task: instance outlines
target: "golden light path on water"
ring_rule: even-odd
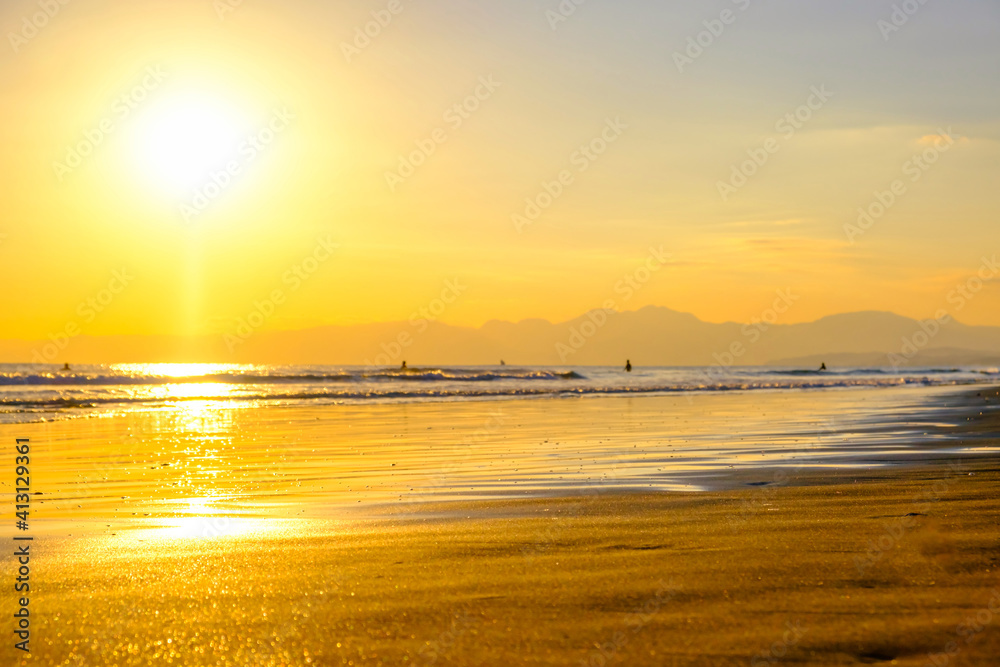
[[[177,516],[160,520],[159,526],[150,530],[139,531],[144,538],[169,540],[184,539],[217,539],[225,537],[237,537],[269,533],[277,529],[277,522],[271,520],[233,516],[231,510],[214,505],[218,498],[210,496],[197,498],[183,499],[167,506],[173,506]]]
[[[154,528],[138,529],[136,539],[172,540],[213,539],[271,532],[276,526],[276,522],[240,516],[233,506],[234,495],[221,495],[215,487],[215,478],[226,474],[226,461],[213,446],[233,425],[231,414],[223,401],[237,395],[238,385],[215,381],[187,381],[142,387],[143,398],[157,401],[177,401],[171,405],[173,428],[178,433],[195,436],[195,440],[182,452],[198,460],[197,471],[188,472],[187,479],[203,495],[155,503],[160,511]],[[204,363],[146,363],[142,364],[118,364],[111,366],[113,371],[133,376],[187,379],[188,380],[228,373],[253,371],[259,367],[248,365]],[[228,506],[221,506],[226,499],[230,501]]]
[[[207,363],[143,363],[139,364],[117,364],[109,366],[114,370],[124,373],[138,375],[168,377],[182,377],[186,378],[230,372],[253,370],[260,367],[250,365]]]
[[[261,371],[261,367],[249,365],[206,363],[146,363],[142,364],[118,364],[110,366],[112,371],[132,377],[161,378],[176,378],[180,381],[161,384],[132,386],[129,390],[132,397],[153,401],[176,401],[182,404],[179,408],[183,413],[207,414],[208,404],[197,404],[193,399],[217,399],[221,400],[237,398],[246,385],[218,381],[219,376],[231,373],[243,373]]]
[[[98,533],[120,537],[142,533],[144,539],[205,540],[269,533],[307,519],[333,520],[418,511],[426,503],[602,493],[615,489],[688,492],[735,483],[769,483],[776,476],[767,467],[805,468],[883,466],[918,454],[912,436],[921,435],[920,456],[988,445],[955,441],[951,420],[919,415],[928,395],[957,395],[967,388],[896,388],[876,391],[735,393],[697,396],[632,396],[538,400],[288,406],[240,398],[241,385],[220,380],[237,366],[218,364],[143,364],[117,367],[165,379],[160,385],[121,386],[122,392],[155,392],[155,400],[127,404],[85,419],[18,425],[18,437],[29,435],[38,441],[37,477],[46,481],[40,510],[78,536],[87,522]],[[865,423],[863,415],[901,412],[912,409],[912,423]]]
[[[234,394],[238,388],[234,385],[216,382],[204,383],[182,383],[157,386],[150,390],[150,395],[152,399],[168,400],[172,399],[215,398],[226,398]],[[198,407],[190,404],[180,408],[184,410],[190,410],[198,411]]]
[[[214,446],[232,425],[232,416],[218,400],[193,400],[177,402],[173,415],[176,432],[195,435],[201,434],[200,442],[193,442],[183,453],[198,460],[197,469],[188,473],[187,478],[195,490],[205,495],[158,502],[163,513],[153,528],[136,531],[134,538],[157,541],[237,538],[268,533],[278,528],[276,522],[239,515],[239,510],[234,507],[237,496],[220,494],[216,487],[215,479],[227,474],[225,459]],[[214,382],[210,383],[183,383],[163,385],[155,388],[153,394],[157,399],[181,399],[210,396],[224,398],[236,388],[232,385]],[[142,372],[179,377],[188,377],[231,369],[220,365],[198,364],[149,364]],[[228,506],[222,505],[228,500]]]

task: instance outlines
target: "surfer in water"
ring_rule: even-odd
[[[824,361],[823,363],[822,361],[821,366],[819,369],[820,372],[828,370],[827,369],[827,367]]]
[[[64,363],[64,367],[61,369],[63,373],[64,372],[70,372],[71,370],[71,368],[69,364],[68,363]]]
[[[400,370],[402,371],[406,371],[408,370],[407,366],[407,362],[404,360],[402,363]]]
[[[626,373],[631,373],[632,371],[632,366],[630,360],[627,360],[625,368]]]

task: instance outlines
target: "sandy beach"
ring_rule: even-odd
[[[423,469],[394,482],[396,472],[457,439],[494,457],[502,446],[518,467],[538,467],[522,445],[559,426],[563,408],[532,401],[507,405],[504,425],[483,431],[482,416],[496,413],[496,404],[448,405],[459,433],[432,434],[442,408],[372,408],[373,414],[328,411],[314,433],[302,427],[305,414],[260,409],[224,418],[210,410],[118,416],[2,427],[4,438],[30,437],[35,444],[36,513],[32,565],[32,657],[24,660],[7,641],[1,651],[12,664],[79,665],[432,665],[553,664],[557,665],[988,664],[1000,650],[999,470],[994,449],[996,391],[966,390],[947,394],[965,416],[948,447],[927,447],[871,465],[769,463],[732,469],[725,484],[680,464],[672,479],[690,479],[690,490],[673,482],[651,492],[620,477],[541,491],[540,474],[524,495],[486,484],[463,495]],[[619,437],[647,447],[664,425],[661,399],[647,398],[621,413],[622,399],[591,399],[587,411],[603,421],[616,410],[639,427]],[[338,431],[352,462],[304,454]],[[429,448],[406,459],[407,435],[419,432]],[[720,415],[737,404],[720,399],[690,408]],[[403,410],[407,427],[374,419]],[[436,466],[465,481],[461,460],[445,467]],[[567,422],[562,444],[580,446]],[[851,437],[834,439],[842,455],[853,446]],[[393,429],[403,444],[390,447],[383,437]],[[817,405],[855,397],[810,397]],[[778,396],[769,405],[791,408],[790,397]],[[621,460],[627,475],[633,473],[637,457]],[[551,450],[541,449],[549,465],[560,465]]]

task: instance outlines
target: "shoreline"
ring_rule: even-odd
[[[92,521],[118,528],[176,516],[310,518],[382,516],[436,503],[502,502],[617,493],[701,493],[764,487],[825,485],[882,471],[879,477],[954,458],[972,461],[1000,456],[1000,388],[933,390],[892,389],[834,395],[772,394],[768,396],[715,395],[692,404],[678,397],[608,397],[589,401],[586,412],[574,401],[550,406],[527,400],[506,405],[460,404],[301,410],[297,408],[228,410],[207,402],[183,411],[134,413],[84,420],[0,427],[0,436],[34,438],[36,478],[45,481],[38,512],[51,521]]]
[[[87,394],[97,389],[116,386],[107,377],[95,384],[82,378],[80,386],[59,382],[36,385],[55,388],[65,386],[76,387],[79,391],[72,396],[43,396],[17,390],[18,383],[4,384],[5,390],[14,392],[0,413],[0,425],[28,424],[119,415],[134,411],[181,409],[186,405],[208,402],[233,410],[260,408],[314,410],[337,409],[362,409],[379,406],[489,404],[540,400],[640,398],[683,398],[690,402],[725,394],[747,395],[792,392],[816,392],[956,390],[990,387],[990,381],[971,380],[948,382],[932,382],[919,375],[887,384],[852,383],[786,384],[792,379],[799,381],[813,372],[805,371],[784,371],[779,367],[737,367],[718,374],[714,367],[650,367],[648,371],[686,373],[688,381],[727,380],[716,386],[697,388],[682,385],[661,386],[642,379],[642,370],[628,377],[637,384],[613,385],[622,380],[617,368],[591,366],[548,369],[521,369],[517,372],[563,378],[581,369],[604,373],[614,371],[602,380],[613,384],[557,387],[528,386],[502,389],[468,388],[479,383],[454,383],[437,392],[425,393],[415,390],[425,383],[408,383],[382,395],[374,385],[357,394],[323,394],[316,385],[302,394],[262,393],[246,392],[247,384],[227,385],[224,377],[211,375],[188,378],[159,377],[149,386],[128,382],[120,387],[126,394],[116,398]],[[840,376],[846,382],[860,372],[883,377],[881,369],[850,369],[844,375],[834,371],[814,375],[827,381]],[[931,374],[969,373],[987,375],[986,371],[956,370],[926,369]],[[493,369],[474,367],[453,367],[450,372],[478,370],[493,379]],[[162,389],[179,386],[179,391],[156,395],[149,394],[149,389]],[[770,373],[783,374],[784,380],[769,385]],[[398,376],[398,371],[387,369],[385,377]],[[367,367],[345,367],[345,371],[357,371]],[[218,391],[222,385],[233,391]],[[338,380],[343,377],[335,374],[331,379]],[[205,376],[219,381],[205,381]]]

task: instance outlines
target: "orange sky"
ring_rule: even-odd
[[[887,40],[878,27],[892,3],[855,1],[809,10],[785,1],[757,7],[724,2],[736,19],[680,72],[675,59],[719,12],[700,3],[589,3],[553,28],[543,6],[522,0],[485,8],[455,1],[409,3],[367,2],[334,9],[324,3],[253,0],[223,13],[211,0],[69,3],[42,21],[38,3],[14,0],[0,9],[7,45],[0,61],[4,214],[0,221],[1,337],[36,339],[78,321],[86,334],[220,334],[278,290],[284,298],[265,325],[269,330],[406,319],[457,279],[468,286],[440,317],[448,323],[477,325],[491,319],[570,319],[616,295],[616,285],[643,265],[651,247],[664,249],[671,261],[619,305],[630,310],[653,304],[693,313],[708,321],[749,321],[773,301],[776,289],[792,287],[802,296],[785,322],[809,321],[832,313],[873,309],[926,318],[946,305],[946,295],[1000,251],[995,190],[998,166],[996,7],[971,2],[925,7]],[[966,323],[1000,325],[1000,288],[989,281],[955,317]],[[876,211],[892,197],[888,210],[858,234],[858,207]],[[126,285],[112,284],[115,270],[131,276]]]

